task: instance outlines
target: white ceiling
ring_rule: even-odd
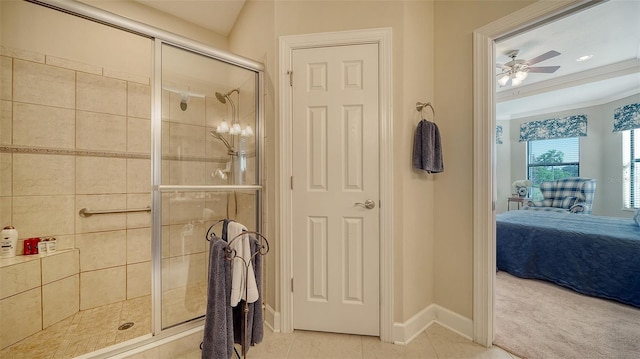
[[[565,110],[604,103],[640,92],[640,0],[611,0],[505,40],[496,44],[496,63],[504,63],[510,60],[505,54],[510,50],[520,49],[518,57],[526,60],[540,55],[550,50],[559,51],[560,55],[538,63],[532,66],[561,66],[559,70],[552,74],[531,73],[521,85],[513,87],[509,85],[500,88],[497,82],[496,107],[496,119],[503,120]],[[594,55],[591,60],[577,63],[576,58],[584,55]]]
[[[226,36],[230,33],[241,10],[246,0],[133,0],[160,11],[167,13],[215,32]]]

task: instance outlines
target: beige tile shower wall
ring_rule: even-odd
[[[3,328],[0,337],[0,348],[4,348],[28,336],[36,333],[42,330],[42,306],[41,289],[39,287],[21,293],[0,301],[0,328]],[[11,330],[3,330],[8,327]]]
[[[79,308],[79,274],[74,275],[42,286],[42,323],[44,329],[78,312]]]
[[[75,111],[72,109],[58,108],[33,104],[14,102],[13,111],[13,145],[52,148],[60,148],[73,149],[75,145]]]
[[[13,75],[12,68],[13,62],[11,58],[4,56],[0,56],[0,79],[3,84],[0,88],[0,100],[12,100],[12,79]]]
[[[25,291],[36,288],[41,287],[41,279],[40,274],[41,272],[40,261],[35,260],[6,266],[0,267],[0,299],[4,299]]]
[[[13,258],[4,258],[0,260],[0,329],[0,350],[16,342],[78,312],[79,308],[79,279],[78,250],[62,250],[50,255],[20,256]]]
[[[14,59],[13,74],[13,101],[17,102],[44,105],[61,108],[75,109],[76,89],[76,72],[74,71],[53,66],[16,59]]]
[[[119,266],[103,269],[81,272],[80,277],[81,286],[80,287],[80,310],[84,310],[122,301],[126,300],[126,266]]]
[[[0,51],[0,187],[0,225],[12,224],[18,229],[20,238],[18,253],[22,255],[22,243],[25,238],[51,236],[58,238],[58,249],[79,248],[79,274],[43,283],[42,293],[50,304],[43,304],[44,314],[40,323],[51,324],[72,314],[73,308],[85,309],[150,294],[151,280],[151,217],[148,212],[95,215],[84,219],[77,214],[81,208],[102,209],[141,208],[151,205],[151,168],[150,164],[151,142],[151,91],[149,78],[76,61],[22,50],[2,47]],[[46,310],[58,301],[67,309],[55,313]]]
[[[0,100],[0,144],[10,144],[12,140],[12,104],[10,100]],[[3,84],[0,88],[3,88]]]

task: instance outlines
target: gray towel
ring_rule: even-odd
[[[235,343],[242,345],[244,344],[245,352],[248,352],[249,346],[253,346],[261,342],[264,334],[263,327],[263,319],[262,298],[260,295],[255,302],[248,304],[248,311],[246,327],[247,331],[245,334],[244,315],[245,301],[241,300],[237,306],[233,308],[233,315],[234,339]],[[261,294],[261,267],[262,255],[257,253],[252,260],[258,293]],[[259,242],[254,238],[250,237],[251,254],[256,253],[259,249]]]
[[[413,167],[417,169],[423,170],[429,173],[439,173],[444,171],[440,133],[436,124],[432,122],[423,119],[418,125],[415,131],[413,153]]]
[[[232,308],[230,304],[231,278],[230,263],[225,257],[226,242],[218,238],[214,237],[211,241],[209,255],[209,276],[204,334],[202,349],[202,359],[230,359],[233,353],[233,333]]]

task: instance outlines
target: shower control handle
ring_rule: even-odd
[[[369,199],[362,203],[354,203],[354,206],[360,206],[367,209],[372,209],[375,207],[375,203],[373,200]]]

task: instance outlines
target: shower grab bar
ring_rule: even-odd
[[[263,187],[260,185],[159,185],[155,188],[161,192],[186,191],[198,191],[202,192],[213,191],[223,191],[246,190],[262,190]]]
[[[84,218],[89,217],[95,214],[109,214],[118,213],[141,212],[149,212],[151,211],[151,207],[149,206],[145,208],[129,209],[124,209],[102,210],[92,210],[88,208],[83,208],[79,211],[79,215]]]

